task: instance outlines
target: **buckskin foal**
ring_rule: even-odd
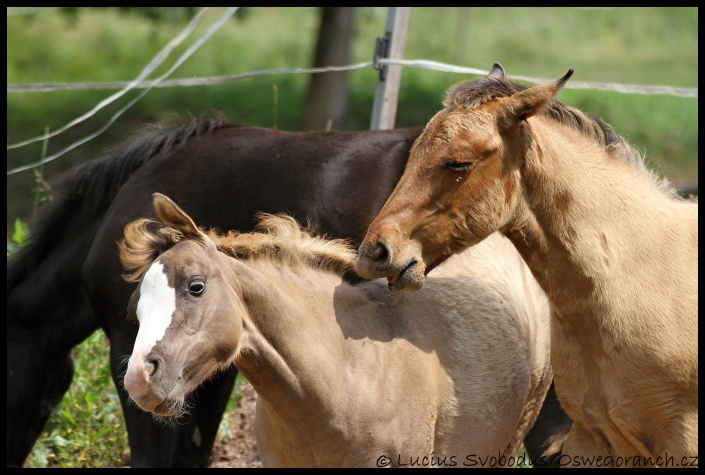
[[[120,257],[132,280],[142,280],[131,300],[128,313],[141,324],[124,379],[124,386],[138,406],[159,416],[177,416],[189,407],[187,396],[215,373],[233,364],[247,377],[259,395],[256,412],[256,433],[263,466],[308,466],[500,466],[513,464],[520,444],[536,418],[550,384],[548,301],[510,242],[499,234],[439,267],[422,292],[389,294],[383,281],[361,281],[354,270],[355,249],[341,240],[328,240],[306,233],[291,217],[268,215],[260,222],[261,233],[221,234],[200,230],[185,212],[164,195],[154,194],[154,205],[162,226],[148,219],[127,224]]]
[[[698,203],[680,198],[673,187],[647,170],[640,155],[607,125],[553,99],[572,74],[572,70],[558,81],[529,88],[508,81],[497,63],[486,78],[453,86],[444,100],[444,108],[432,118],[412,148],[405,172],[369,230],[359,250],[357,269],[363,277],[387,277],[390,290],[420,289],[427,273],[452,254],[474,246],[499,230],[513,243],[548,296],[553,311],[551,356],[558,399],[575,423],[563,447],[562,465],[605,466],[681,466],[698,465]]]

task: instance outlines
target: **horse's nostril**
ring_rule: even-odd
[[[145,371],[151,376],[155,374],[157,370],[159,365],[158,360],[154,359],[149,361],[145,364]]]
[[[386,246],[382,242],[378,242],[372,251],[369,256],[371,260],[379,262],[380,261],[386,261],[390,258],[390,254]]]

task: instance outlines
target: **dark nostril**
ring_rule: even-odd
[[[151,377],[155,374],[158,369],[159,365],[159,363],[157,359],[152,359],[154,360],[149,360],[145,365],[145,370]]]
[[[377,244],[369,255],[370,259],[377,262],[382,261],[386,262],[388,259],[390,254],[387,247],[385,246],[383,242],[378,242]]]

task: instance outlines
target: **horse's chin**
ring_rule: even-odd
[[[185,414],[184,405],[184,399],[178,399],[177,400],[171,399],[167,399],[160,404],[151,411],[155,416],[164,417],[169,417],[178,418]]]
[[[165,397],[163,392],[153,389],[144,396],[136,398],[131,396],[131,399],[143,410],[159,417],[180,417],[186,413],[186,404],[183,390],[176,385]]]
[[[146,412],[153,413],[159,406],[164,404],[164,399],[155,397],[154,393],[148,393],[140,397],[136,397],[130,394],[130,399],[141,409]]]
[[[155,416],[161,418],[170,418],[177,419],[188,413],[189,406],[182,392],[174,391],[159,404],[150,411]]]
[[[420,261],[414,260],[406,267],[400,273],[387,277],[388,287],[389,291],[416,291],[422,288],[425,281],[425,265]]]

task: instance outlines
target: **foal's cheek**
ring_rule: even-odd
[[[485,182],[479,179],[473,182],[469,181],[457,195],[451,205],[451,209],[455,210],[456,215],[451,217],[449,221],[449,232],[463,235],[466,239],[462,239],[465,244],[474,244],[487,237],[502,226],[511,209],[513,186],[511,180],[505,180],[495,179],[490,182]]]
[[[213,310],[216,317],[213,320],[213,324],[209,330],[210,333],[216,337],[212,340],[218,342],[215,350],[219,364],[231,360],[237,350],[240,340],[243,334],[243,317],[245,311],[241,304],[238,300],[233,299],[230,303],[225,306],[220,306]]]
[[[237,349],[239,337],[236,334],[233,327],[229,325],[221,325],[216,329],[209,332],[209,334],[202,339],[202,345],[199,345],[201,353],[199,360],[206,361],[211,361],[210,365],[218,368],[229,363],[234,357]]]

